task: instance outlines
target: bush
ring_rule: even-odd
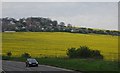
[[[86,46],[82,46],[79,48],[70,48],[67,50],[67,54],[69,58],[90,58],[99,59],[103,59],[103,56],[101,55],[99,50],[92,50],[88,47]]]
[[[7,51],[7,56],[10,57],[12,56],[12,52],[10,50],[8,53]]]
[[[81,48],[76,49],[76,51],[78,55],[78,57],[83,58],[89,58],[91,55],[91,51],[88,47],[84,46],[79,47]]]
[[[92,50],[91,55],[92,58],[99,59],[103,59],[103,55],[101,55],[99,50]]]
[[[10,60],[10,57],[8,56],[2,56],[2,60]]]
[[[31,57],[29,53],[25,53],[21,55],[21,57],[26,58],[30,58]]]
[[[77,54],[76,52],[76,48],[69,48],[67,54],[70,58],[75,58]]]

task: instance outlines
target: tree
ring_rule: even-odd
[[[12,54],[10,50],[8,53],[7,51],[7,56],[10,57],[12,56]]]
[[[64,22],[60,22],[60,26],[63,27],[65,26],[65,23]]]
[[[52,25],[55,26],[57,26],[58,23],[55,19],[53,22],[52,20]]]
[[[72,24],[68,24],[67,27],[71,28],[72,26]]]

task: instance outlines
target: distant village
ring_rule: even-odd
[[[50,18],[36,17],[31,17],[18,19],[6,17],[7,18],[0,18],[0,26],[2,26],[2,32],[67,32],[74,33],[89,34],[100,34],[109,35],[118,36],[120,35],[120,31],[106,30],[95,29],[89,28],[77,27],[73,27],[72,24],[66,24],[63,22],[58,23],[58,21],[56,20],[51,20]]]

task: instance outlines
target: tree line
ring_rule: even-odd
[[[0,23],[2,26],[2,32],[9,31],[24,32],[68,32],[75,33],[90,34],[98,34],[113,35],[118,36],[120,35],[120,31],[106,30],[95,29],[89,28],[77,27],[73,27],[72,24],[66,24],[63,22],[58,23],[58,21],[56,20],[51,20],[50,18],[36,17],[21,18],[19,19],[11,18],[5,17],[7,18],[0,18]]]

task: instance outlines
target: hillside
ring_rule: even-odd
[[[17,32],[67,32],[85,34],[100,34],[109,35],[118,36],[120,35],[120,31],[114,30],[110,30],[96,29],[84,27],[76,27],[72,25],[74,24],[65,24],[65,22],[59,22],[59,24],[57,20],[53,20],[49,18],[37,17],[32,17],[17,19],[19,20],[12,18],[7,17],[5,18],[0,18],[0,24],[2,27],[2,32],[14,31]],[[75,25],[79,25],[81,24],[77,24]]]
[[[77,34],[73,33],[57,32],[13,32],[5,32],[4,31],[2,41],[3,39],[2,48],[3,54],[6,54],[6,52],[11,51],[13,54],[13,56],[19,56],[23,53],[26,52],[31,54],[31,56],[39,57],[40,56],[54,56],[65,57],[66,55],[66,51],[68,48],[75,47],[75,48],[86,45],[87,46],[91,48],[91,49],[95,49],[100,50],[107,60],[108,59],[117,59],[118,45],[118,36],[103,35],[87,34]]]

